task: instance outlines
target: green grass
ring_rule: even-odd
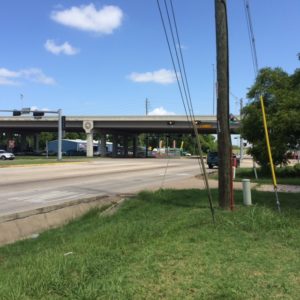
[[[63,156],[62,161],[57,161],[57,157],[55,156],[50,156],[49,158],[38,156],[27,157],[25,156],[15,156],[17,157],[13,160],[0,160],[0,168],[18,165],[23,165],[40,164],[44,164],[63,163],[74,162],[87,161],[93,159],[99,159],[97,158],[90,158],[74,156],[75,157],[64,157]]]
[[[265,184],[273,184],[272,178],[271,175],[269,175],[261,174],[259,167],[257,170],[258,178],[256,180],[253,168],[237,168],[236,171],[236,178],[233,180],[241,183],[242,179],[250,179],[252,183]],[[289,185],[300,185],[300,176],[294,177],[283,177],[279,175],[279,176],[276,177],[277,181],[278,184]],[[209,175],[210,180],[211,179],[218,179],[218,172],[214,172]]]
[[[256,181],[253,168],[237,168],[236,171],[236,177],[235,181],[240,181],[244,178],[252,179],[250,181],[255,182],[263,184],[271,184],[273,183],[271,175],[268,175],[262,174],[259,168],[257,170],[258,178]],[[276,173],[277,184],[294,185],[300,185],[300,176],[290,177],[285,176],[285,174],[281,174],[279,171],[277,175]],[[282,169],[286,169],[288,168],[284,168]]]
[[[251,207],[241,207],[241,193],[237,191],[235,197],[238,204],[234,212],[216,210],[216,229],[212,224],[205,191],[190,190],[180,191],[165,190],[153,193],[143,192],[130,201],[126,202],[114,216],[101,216],[99,211],[92,211],[81,219],[61,228],[43,233],[36,239],[24,241],[0,248],[0,299],[277,299],[299,299],[300,291],[300,194],[280,194],[283,212],[280,216],[276,211],[274,193],[253,192],[252,197],[255,204]],[[213,190],[213,198],[217,198],[217,191]],[[67,256],[63,254],[73,252]]]

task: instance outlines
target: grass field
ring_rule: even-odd
[[[73,162],[88,161],[92,159],[98,159],[96,158],[90,158],[74,156],[74,157],[70,156],[62,158],[62,161],[58,161],[56,156],[51,156],[47,158],[46,157],[36,156],[29,157],[23,156],[18,156],[13,160],[0,160],[0,168],[5,167],[21,165],[43,164],[64,163]]]
[[[43,233],[38,238],[19,242],[13,245],[0,248],[0,299],[300,299],[300,194],[280,194],[283,212],[280,216],[277,212],[273,193],[253,192],[252,197],[255,204],[251,207],[241,207],[241,193],[237,191],[235,197],[238,204],[234,212],[216,210],[216,228],[212,223],[205,192],[194,190],[178,191],[166,190],[153,193],[144,192],[124,204],[116,214],[111,216],[102,216],[99,211],[94,211],[62,228]],[[217,191],[213,189],[213,199],[217,198]]]

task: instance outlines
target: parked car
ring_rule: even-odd
[[[14,154],[11,153],[4,150],[0,150],[0,159],[3,160],[11,160],[15,159],[15,158]]]
[[[207,156],[207,164],[210,169],[211,169],[215,166],[218,166],[219,161],[218,156],[218,152],[209,152]],[[233,154],[232,157],[232,165],[236,167],[239,167],[240,165],[240,157],[236,156],[238,155]]]

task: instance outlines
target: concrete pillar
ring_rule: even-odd
[[[39,133],[35,133],[34,136],[34,150],[37,152],[39,152],[39,147],[40,135]]]
[[[135,135],[133,137],[133,157],[137,157],[137,148],[138,144],[137,146],[138,142],[138,137],[139,136]]]
[[[100,145],[100,149],[101,157],[106,157],[107,152],[106,149],[106,135],[104,134],[102,134],[100,140],[101,141]]]
[[[148,158],[148,154],[149,140],[149,135],[147,132],[145,140],[146,147],[145,145],[145,157]]]
[[[94,126],[93,121],[83,121],[83,128],[85,131],[87,136],[86,141],[87,141],[86,154],[87,157],[93,157],[93,128]]]
[[[124,154],[124,157],[128,157],[128,135],[125,135],[123,139]]]
[[[93,130],[91,130],[91,131],[87,133],[87,135],[86,142],[87,140],[86,155],[88,157],[93,157]]]
[[[176,140],[173,140],[173,143],[172,148],[174,148],[175,150],[176,146]]]
[[[27,137],[25,133],[23,133],[21,134],[20,149],[22,151],[26,151],[27,147]]]
[[[113,142],[112,157],[117,157],[118,143],[118,137],[115,133],[113,136],[113,141],[111,142]]]

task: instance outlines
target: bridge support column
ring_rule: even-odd
[[[88,134],[87,132],[86,142],[87,140],[86,155],[88,157],[93,157],[93,132],[92,129]]]
[[[128,157],[128,135],[124,135],[123,141],[124,153],[124,157]]]
[[[118,137],[115,133],[113,136],[113,141],[111,142],[113,142],[112,157],[117,157],[118,143]]]
[[[34,150],[37,152],[39,152],[39,147],[40,135],[39,133],[35,133],[34,136]]]
[[[93,157],[93,128],[94,126],[93,121],[83,121],[83,129],[85,130],[86,134],[86,140],[87,144],[86,151],[86,156],[89,157]]]
[[[135,157],[136,159],[137,155],[137,151],[138,137],[139,136],[135,135],[133,137],[133,142],[132,140],[133,144],[133,157]]]
[[[27,137],[25,133],[23,133],[21,134],[20,149],[22,151],[26,151],[27,147]]]
[[[102,134],[100,138],[100,149],[101,157],[106,157],[107,152],[106,149],[106,135],[104,134]]]

